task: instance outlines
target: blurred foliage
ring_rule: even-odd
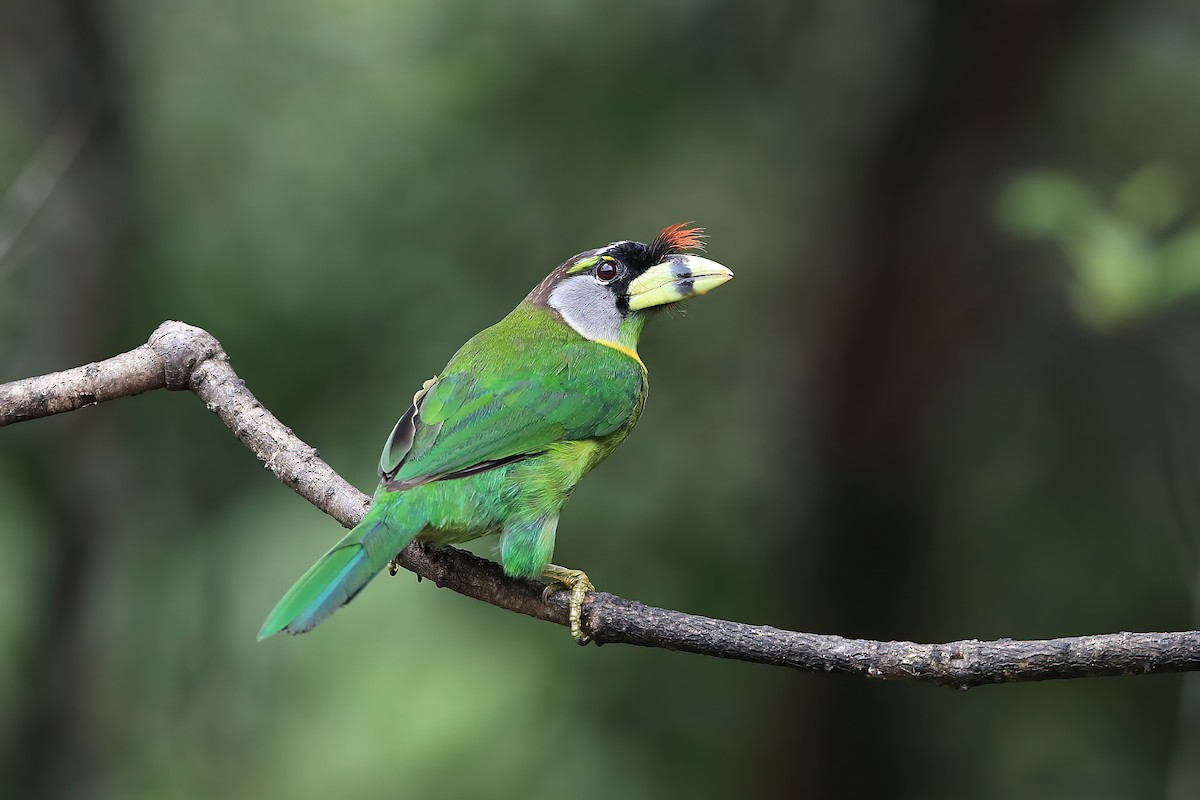
[[[259,399],[355,484],[370,490],[379,444],[413,393],[467,337],[501,317],[554,265],[580,250],[691,219],[709,228],[709,254],[738,273],[729,287],[651,325],[642,348],[654,385],[637,433],[580,487],[562,519],[556,562],[587,569],[600,588],[660,606],[784,627],[893,638],[1028,637],[1196,627],[1198,322],[1200,13],[1186,0],[1116,3],[672,1],[643,4],[409,2],[116,2],[10,4],[0,21],[0,233],[24,230],[0,265],[0,381],[76,365],[137,346],[166,317],[212,330]],[[878,794],[880,777],[896,797],[1190,798],[1200,794],[1200,692],[1190,676],[1099,680],[950,693],[921,686],[881,685],[630,648],[576,649],[565,631],[400,578],[383,578],[312,636],[255,644],[254,632],[275,600],[341,531],[279,484],[190,396],[159,392],[0,431],[0,783],[26,797],[324,797],[330,795],[601,797]],[[89,134],[89,148],[40,207],[8,191],[57,130]],[[94,8],[105,69],[61,69],[72,8]],[[999,70],[999,85],[1037,86],[1028,103],[987,94],[976,118],[961,110],[975,53]],[[63,73],[111,95],[99,121],[64,111]],[[835,504],[826,475],[853,475]]]
[[[1001,223],[1011,232],[1035,240],[1047,240],[1060,246],[1072,269],[1072,279],[1068,288],[1073,305],[1084,320],[1101,328],[1158,314],[1173,303],[1183,301],[1200,291],[1200,223],[1181,219],[1190,206],[1183,172],[1164,163],[1153,163],[1140,168],[1118,185],[1107,203],[1079,178],[1057,171],[1031,172],[1015,178],[1001,194],[998,207]]]

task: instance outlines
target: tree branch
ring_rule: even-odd
[[[1031,641],[960,641],[943,644],[872,641],[789,631],[714,619],[648,606],[605,593],[592,593],[586,601],[582,626],[596,644],[620,643],[654,647],[817,672],[835,672],[889,680],[912,680],[963,688],[994,683],[1200,670],[1200,631],[1165,633],[1123,633]],[[161,388],[192,391],[285,484],[347,528],[355,526],[369,506],[369,498],[349,484],[259,402],[233,370],[219,342],[205,330],[170,320],[159,327],[144,346],[106,360],[61,372],[0,385],[0,426],[75,410],[97,403]],[[498,564],[454,548],[436,548],[414,541],[399,556],[400,565],[435,584],[495,606],[567,626],[566,592],[542,601],[542,583],[507,578]]]

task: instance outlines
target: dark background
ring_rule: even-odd
[[[370,491],[379,445],[415,390],[470,335],[501,317],[552,267],[575,252],[691,219],[709,228],[709,255],[735,269],[737,280],[649,328],[642,349],[654,386],[640,430],[577,491],[562,520],[556,562],[585,568],[602,589],[661,606],[780,627],[885,639],[1025,638],[1196,627],[1200,445],[1200,6],[1188,0],[1061,0],[571,3],[220,0],[0,2],[0,381],[73,366],[138,346],[163,319],[181,319],[214,332],[256,395],[351,481]],[[0,431],[0,783],[17,797],[150,798],[389,796],[665,797],[794,792],[808,797],[1189,798],[1200,797],[1200,681],[1173,675],[950,690],[806,674],[626,647],[576,649],[565,631],[401,578],[381,580],[312,636],[255,643],[254,632],[278,596],[342,532],[274,479],[191,395],[156,393]]]

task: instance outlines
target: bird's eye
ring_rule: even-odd
[[[595,277],[601,283],[606,284],[611,282],[616,279],[619,273],[618,265],[610,261],[602,261],[596,268]]]

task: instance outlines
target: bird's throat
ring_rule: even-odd
[[[644,371],[648,371],[646,366],[635,349],[616,342],[599,339],[591,339],[597,343],[611,348],[628,356],[637,362]]]
[[[645,366],[635,348],[645,321],[643,314],[622,315],[611,293],[588,276],[576,276],[562,281],[550,294],[547,305],[556,312],[567,325],[582,337],[616,350],[632,358],[646,371]]]

